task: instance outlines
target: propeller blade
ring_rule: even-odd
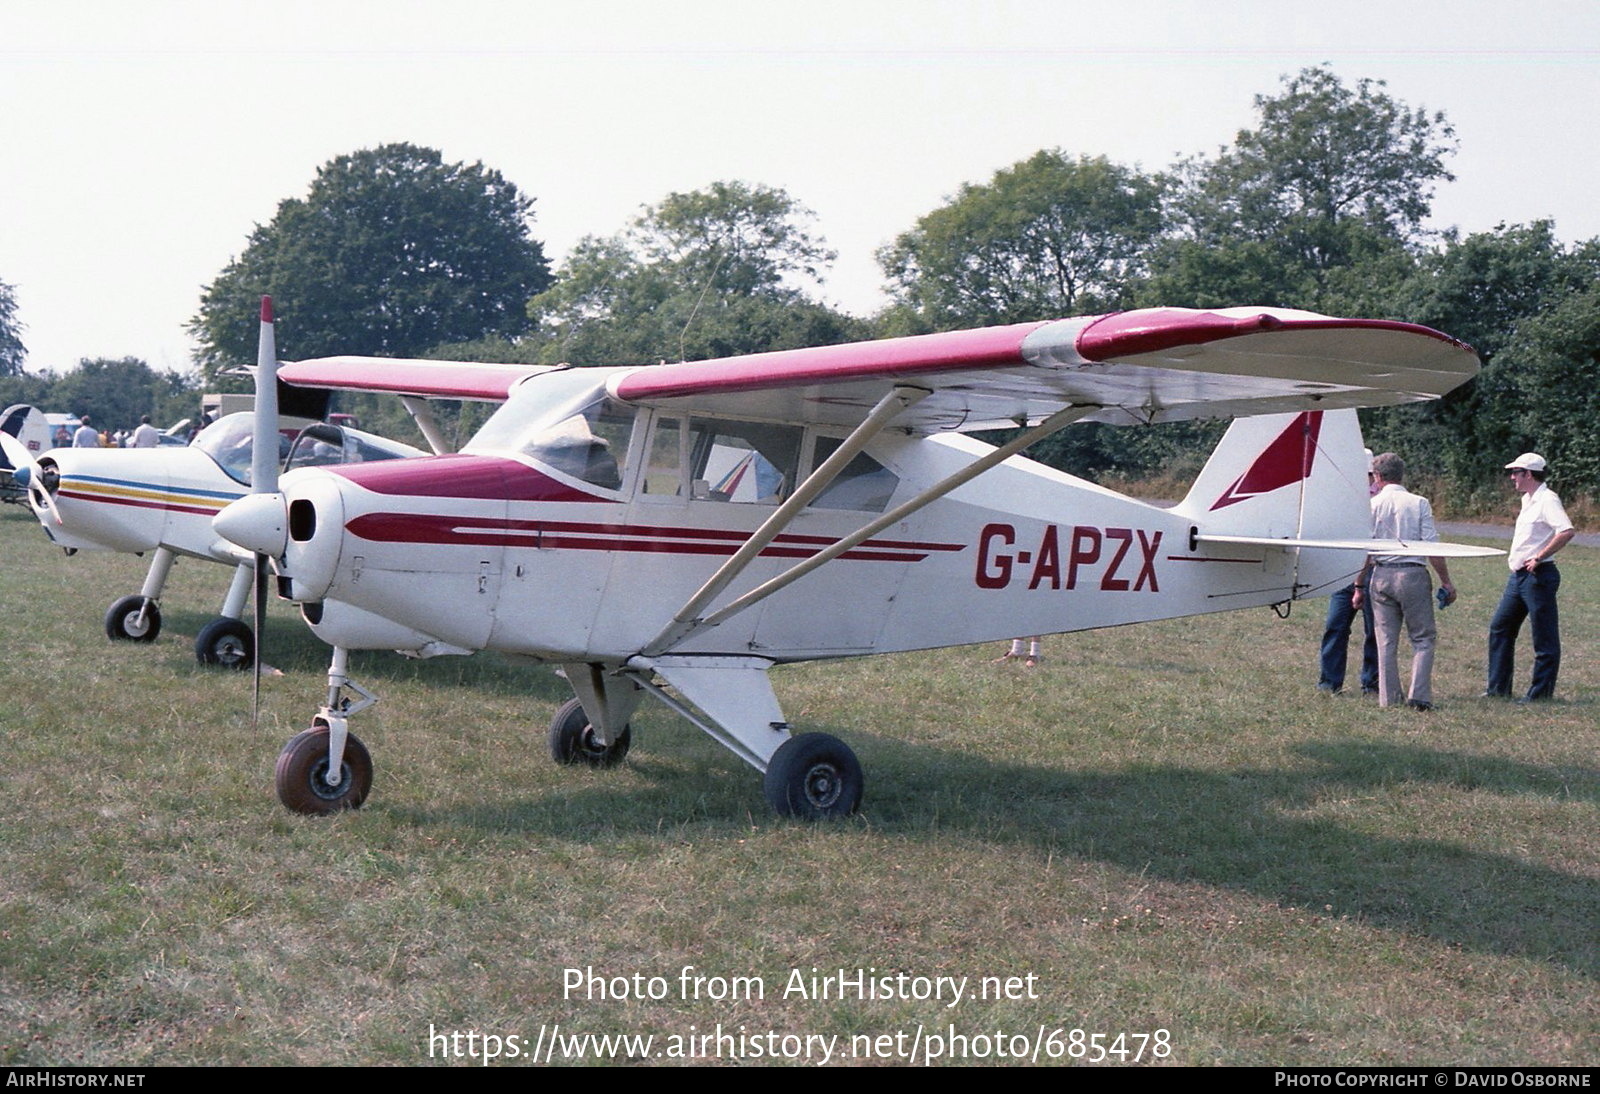
[[[261,305],[258,356],[255,372],[255,408],[252,461],[252,493],[272,493],[276,491],[280,463],[277,385],[277,366],[271,296],[262,296]]]
[[[266,616],[266,599],[268,587],[268,577],[267,570],[268,556],[258,552],[254,554],[254,616],[253,620],[255,651],[253,663],[252,710],[252,729],[258,728],[259,720],[261,679]]]
[[[276,494],[280,466],[276,355],[272,298],[264,295],[261,299],[257,364],[255,371],[255,390],[251,493],[258,496]],[[262,658],[266,609],[268,556],[259,546],[254,553],[254,591],[255,654],[253,671],[252,726],[258,726]],[[279,554],[282,550],[282,536],[281,531],[271,538]]]

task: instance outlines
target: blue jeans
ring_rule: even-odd
[[[1336,691],[1342,689],[1346,676],[1349,644],[1355,613],[1352,599],[1354,584],[1341,589],[1331,596],[1321,648],[1319,687]],[[1378,655],[1370,598],[1364,598],[1362,612],[1365,633],[1360,681],[1364,691],[1375,691],[1378,687]]]
[[[1532,680],[1526,696],[1530,701],[1553,698],[1561,657],[1557,595],[1561,578],[1554,562],[1544,562],[1531,573],[1520,569],[1511,573],[1502,599],[1491,620],[1488,638],[1488,667],[1487,694],[1508,697],[1511,693],[1516,642],[1524,619],[1529,620],[1534,656]]]

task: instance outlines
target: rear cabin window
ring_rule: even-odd
[[[880,512],[885,510],[898,485],[899,477],[863,451],[857,454],[820,495],[811,502],[811,508]],[[840,439],[818,436],[815,441],[812,467],[820,465],[843,443]]]

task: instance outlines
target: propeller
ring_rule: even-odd
[[[271,297],[264,295],[261,300],[257,363],[255,373],[255,390],[251,493],[257,496],[276,495],[278,487],[279,463],[277,377],[277,362]],[[268,578],[267,571],[269,555],[258,546],[254,551],[254,616],[255,654],[253,666],[252,699],[252,727],[258,727]]]
[[[62,522],[47,477],[43,469],[21,441],[7,433],[0,432],[0,447],[13,469],[13,480],[24,489],[34,513],[42,519],[47,514],[58,527]]]

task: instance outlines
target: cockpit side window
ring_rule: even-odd
[[[229,477],[247,487],[252,483],[253,417],[248,413],[236,413],[221,418],[206,428],[194,439],[193,446],[209,455]],[[289,454],[290,439],[279,432],[279,463]]]
[[[522,454],[561,472],[603,489],[616,490],[621,488],[636,409],[607,397],[603,397],[582,410],[535,434],[521,449]]]
[[[690,418],[688,428],[691,494],[695,499],[746,503],[779,504],[796,485],[802,430],[796,426],[705,418]]]

